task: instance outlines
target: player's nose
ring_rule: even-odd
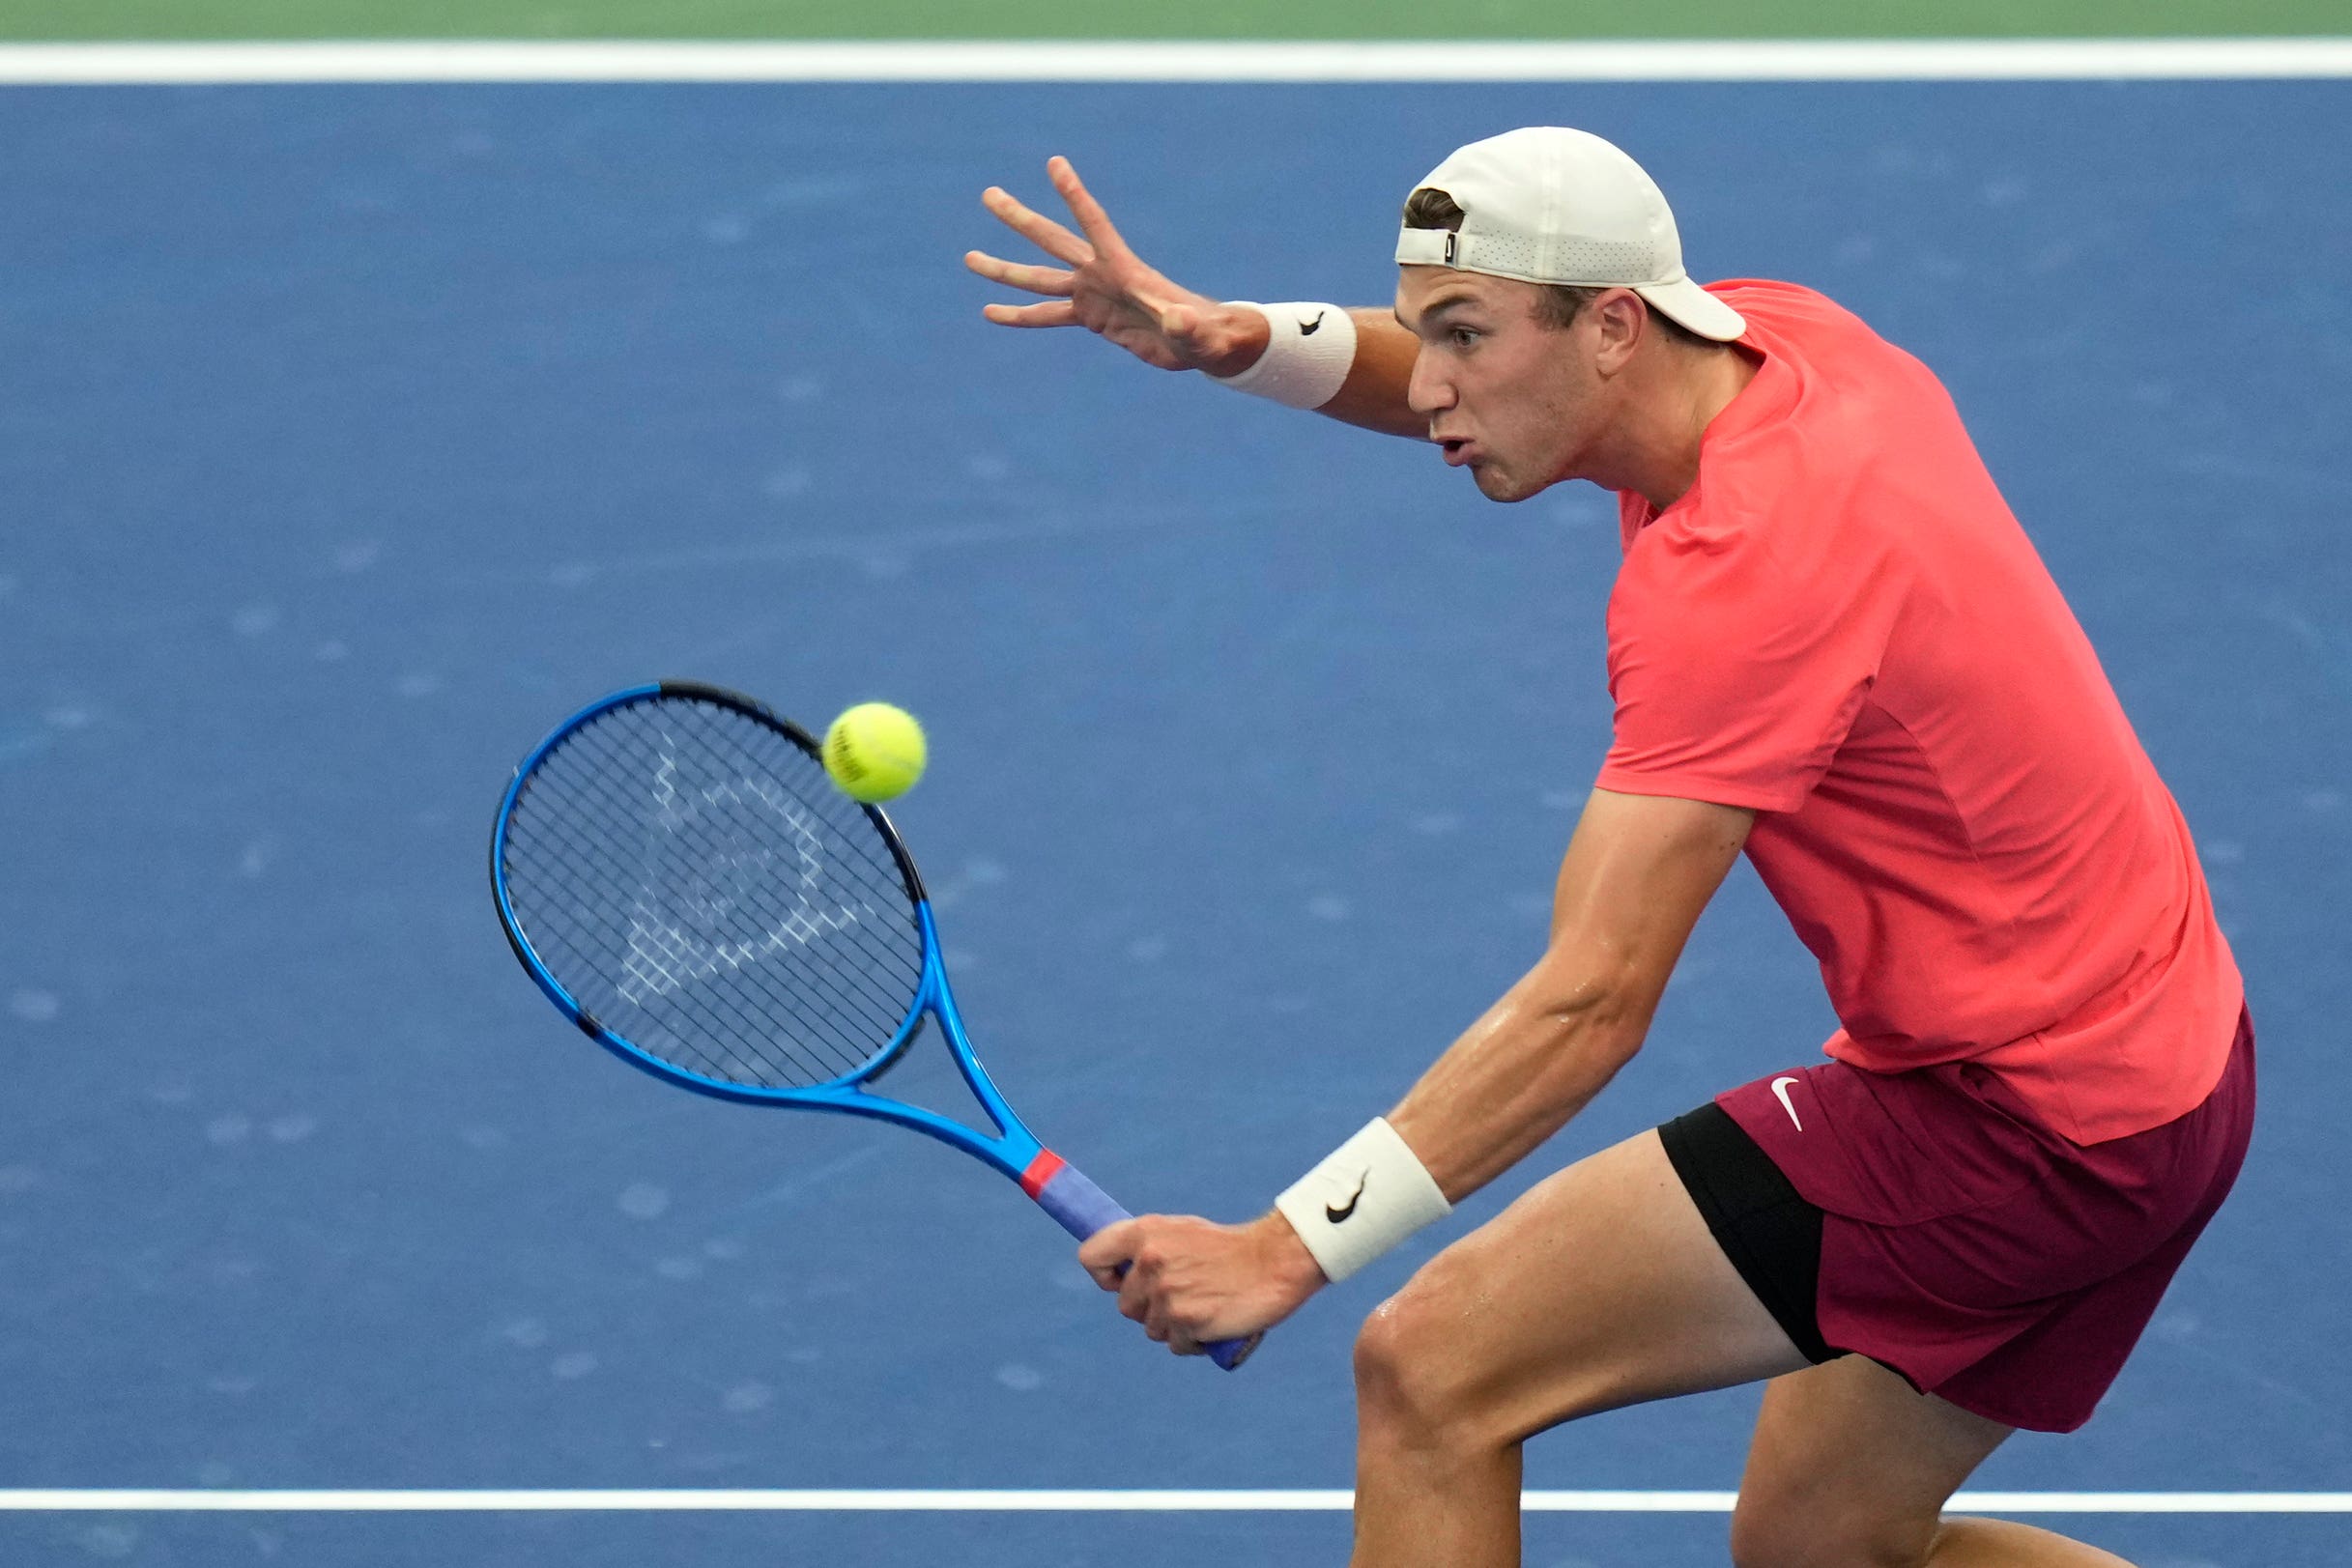
[[[1412,411],[1426,416],[1453,407],[1456,399],[1450,381],[1436,370],[1429,356],[1422,354],[1417,356],[1407,387],[1407,403]]]

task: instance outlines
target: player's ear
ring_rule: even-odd
[[[1622,367],[1650,329],[1646,303],[1629,289],[1614,288],[1599,295],[1586,307],[1596,332],[1596,365],[1603,375],[1613,374]]]

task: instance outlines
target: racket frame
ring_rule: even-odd
[[[608,1027],[554,976],[530,944],[508,897],[503,860],[509,819],[543,758],[577,732],[615,709],[658,698],[684,698],[732,709],[779,730],[821,763],[820,744],[807,730],[735,692],[696,682],[664,680],[610,694],[574,713],[539,743],[518,767],[501,802],[491,846],[491,879],[502,928],[518,959],[547,998],[588,1037],[625,1062],[681,1088],[731,1101],[798,1106],[879,1119],[915,1129],[983,1159],[1026,1187],[1045,1146],[1018,1118],[976,1057],[947,978],[933,913],[919,872],[886,813],[872,804],[859,805],[893,855],[910,896],[923,954],[919,982],[908,1012],[892,1041],[852,1073],[808,1088],[773,1088],[732,1083],[697,1074],[647,1052]],[[966,1086],[997,1130],[993,1138],[940,1113],[872,1092],[867,1087],[898,1061],[919,1034],[926,1014],[935,1017]]]

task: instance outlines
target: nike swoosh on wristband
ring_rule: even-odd
[[[1801,1121],[1789,1094],[1788,1086],[1797,1083],[1799,1079],[1793,1075],[1784,1075],[1773,1080],[1769,1087],[1800,1133],[1803,1129]]]
[[[1362,1196],[1369,1171],[1361,1177],[1354,1191],[1343,1208],[1327,1205],[1325,1211],[1327,1219],[1333,1224],[1342,1223],[1354,1213]]]
[[[1303,321],[1299,323],[1300,331],[1302,336],[1310,335],[1318,330],[1328,313],[1320,311],[1311,323]]]

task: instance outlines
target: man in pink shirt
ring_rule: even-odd
[[[1085,326],[1146,360],[1374,429],[1430,440],[1499,501],[1580,477],[1620,492],[1624,560],[1608,610],[1615,737],[1561,870],[1549,947],[1403,1098],[1245,1226],[1151,1215],[1098,1235],[1079,1255],[1127,1314],[1178,1352],[1265,1328],[1512,1165],[1585,1105],[1635,1052],[1699,912],[1743,849],[1815,957],[1842,1025],[1821,1063],[1771,1075],[1557,1174],[1435,1259],[1369,1318],[1359,1342],[1358,1563],[1462,1568],[1518,1561],[1519,1444],[1551,1424],[1630,1403],[1771,1378],[1732,1526],[1739,1568],[2094,1566],[2120,1558],[2021,1524],[1941,1518],[1944,1500],[2014,1428],[2070,1431],[2087,1420],[2243,1160],[2253,1106],[2252,1034],[2186,826],[2128,724],[2087,642],[1930,372],[1822,296],[1784,282],[1692,283],[1664,197],[1626,155],[1589,133],[1538,127],[1461,148],[1406,203],[1394,313],[1209,301],[1135,259],[1064,160],[1049,168],[1077,234],[991,189],[987,204],[1058,265],[966,258],[982,274],[1047,298],[988,310],[1007,326]]]

